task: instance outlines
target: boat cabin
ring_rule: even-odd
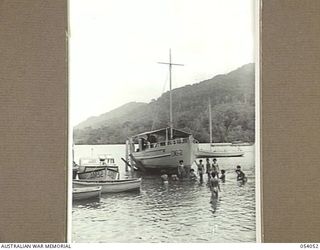
[[[79,161],[79,165],[82,166],[104,166],[115,165],[115,161],[113,157],[110,156],[105,154],[101,154],[100,156],[99,154],[97,158],[90,158],[88,157],[84,158],[80,158]]]
[[[147,149],[170,145],[174,144],[178,144],[187,143],[191,140],[192,141],[194,140],[191,134],[177,129],[172,129],[169,127],[161,129],[147,132],[146,132],[136,135],[130,138],[130,140],[131,144],[134,148],[133,152],[137,152],[146,150]],[[171,130],[172,132],[172,137],[171,134]]]
[[[116,166],[115,160],[112,156],[105,154],[101,154],[94,158],[93,157],[89,158],[89,157],[79,159],[79,164],[78,175],[79,179],[98,179],[102,180],[107,179],[114,179],[118,178],[119,174],[118,175],[119,171],[117,164]]]

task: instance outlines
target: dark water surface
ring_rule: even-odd
[[[255,242],[255,184],[254,161],[254,146],[245,146],[240,148],[245,151],[244,157],[236,158],[218,158],[220,169],[226,169],[226,182],[221,184],[221,189],[218,200],[211,205],[210,200],[211,195],[205,175],[204,183],[189,181],[171,181],[164,185],[158,175],[143,174],[141,191],[137,192],[113,194],[103,194],[100,200],[78,202],[73,204],[72,219],[72,242]],[[87,145],[75,146],[75,158],[77,162],[79,157],[95,156],[103,153],[112,154],[121,168],[121,175],[124,179],[128,173],[124,173],[124,165],[120,158],[124,156],[125,145],[101,145],[97,146]],[[234,169],[237,164],[241,165],[249,181],[244,186],[237,183]],[[209,145],[201,145],[203,149],[208,149]],[[220,147],[224,149],[229,147]]]

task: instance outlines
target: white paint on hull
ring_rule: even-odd
[[[83,181],[73,181],[73,185],[76,187],[84,187],[101,186],[102,188],[102,193],[113,193],[129,191],[136,190],[140,189],[141,183],[141,178],[137,178],[139,179],[118,180],[106,181],[89,181],[91,180]]]
[[[83,187],[73,188],[73,200],[80,200],[94,198],[99,198],[101,194],[102,188],[101,186],[95,186],[91,187]]]
[[[163,146],[159,146],[155,148],[150,148],[143,151],[132,153],[133,157],[141,163],[145,168],[156,169],[160,169],[164,168],[171,169],[177,168],[180,160],[183,160],[185,166],[191,166],[194,160],[195,160],[195,156],[198,151],[198,144],[190,141],[186,143],[167,145]]]
[[[199,151],[197,155],[195,156],[198,158],[203,158],[226,157],[240,157],[244,155],[244,152],[230,152],[208,151]]]

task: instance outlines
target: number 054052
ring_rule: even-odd
[[[300,244],[300,248],[307,249],[318,249],[319,248],[318,244]]]

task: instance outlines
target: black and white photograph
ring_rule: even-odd
[[[69,70],[70,122],[72,137],[70,144],[70,156],[72,188],[71,226],[71,242],[80,243],[224,243],[259,242],[259,221],[257,193],[259,182],[257,154],[257,82],[256,67],[258,63],[256,43],[258,18],[257,9],[258,2],[254,0],[135,0],[69,0]]]

